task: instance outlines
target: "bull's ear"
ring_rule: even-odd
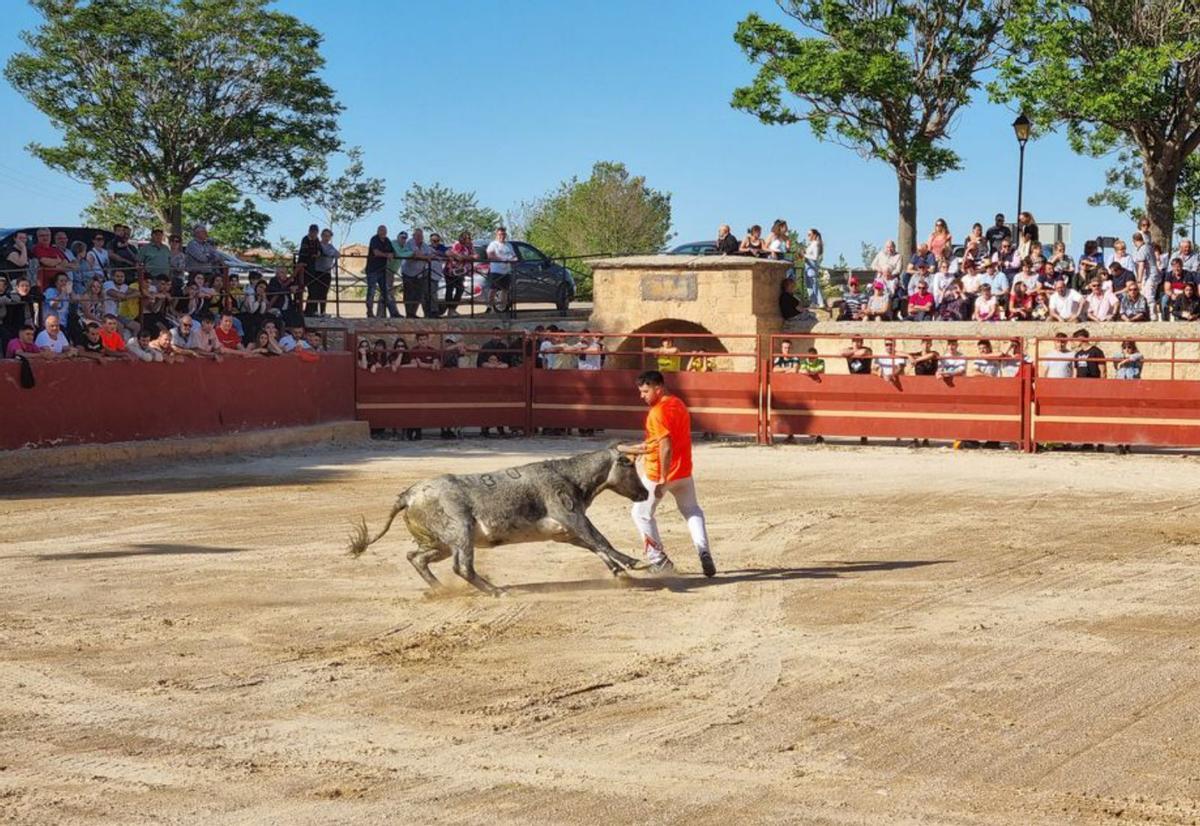
[[[634,462],[628,455],[620,454],[617,460],[618,464],[625,466],[632,466]]]

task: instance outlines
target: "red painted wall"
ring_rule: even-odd
[[[26,390],[19,386],[19,364],[10,360],[0,361],[0,449],[192,436],[354,419],[354,366],[350,353],[324,353],[317,362],[304,362],[292,356],[263,359],[226,359],[221,363],[193,360],[180,364],[114,362],[104,364],[76,361],[32,363],[37,386]]]

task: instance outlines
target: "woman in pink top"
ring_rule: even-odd
[[[475,256],[475,250],[473,241],[469,232],[463,231],[451,248],[449,255],[450,260],[446,272],[446,301],[449,316],[457,316],[464,289],[465,278],[473,272],[473,260]]]
[[[928,245],[931,252],[935,258],[941,257],[943,251],[952,246],[952,237],[944,219],[938,218],[935,223],[934,229],[928,240]]]

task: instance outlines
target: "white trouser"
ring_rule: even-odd
[[[701,554],[710,552],[704,514],[697,500],[694,482],[691,476],[666,483],[664,487],[674,497],[678,510],[685,519],[695,548]],[[643,538],[647,557],[652,563],[665,556],[655,517],[655,513],[660,500],[655,494],[655,490],[661,483],[651,482],[639,473],[640,477],[650,494],[647,500],[633,503],[632,518]]]

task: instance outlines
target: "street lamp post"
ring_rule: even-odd
[[[1023,173],[1025,148],[1030,136],[1032,124],[1023,111],[1012,124],[1014,132],[1019,144],[1020,154],[1018,179],[1017,224],[1019,229],[1020,216],[1022,211],[1023,185]],[[1013,241],[1018,244],[1021,240],[1017,238]]]

